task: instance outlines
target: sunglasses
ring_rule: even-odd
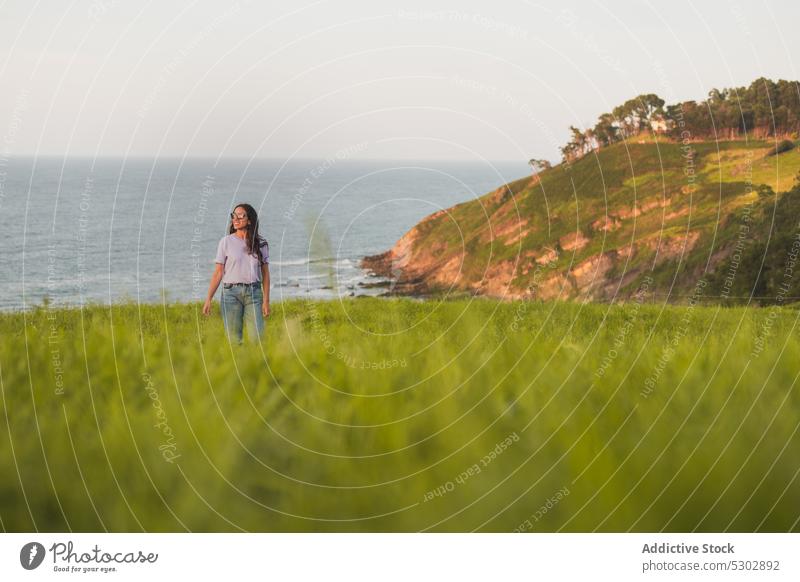
[[[243,220],[247,218],[247,214],[236,214],[232,212],[231,214],[230,212],[230,218],[233,220]]]

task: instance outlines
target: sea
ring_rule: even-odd
[[[31,157],[0,160],[0,310],[26,310],[45,304],[71,306],[125,302],[153,303],[202,301],[206,296],[217,243],[228,231],[230,213],[237,203],[249,202],[259,212],[260,232],[270,245],[271,301],[295,298],[335,299],[343,296],[378,295],[386,290],[358,266],[361,257],[386,251],[424,216],[476,197],[529,173],[527,161],[407,161],[338,159],[216,159],[77,158]]]

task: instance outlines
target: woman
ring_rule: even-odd
[[[230,215],[231,219],[229,234],[220,240],[215,260],[216,266],[210,282],[207,298],[203,307],[203,315],[209,315],[211,310],[211,302],[221,281],[223,285],[223,290],[220,304],[225,328],[228,337],[242,343],[243,320],[248,320],[248,327],[251,338],[258,341],[263,331],[264,319],[270,315],[269,296],[270,284],[268,243],[259,234],[257,213],[250,204],[238,204]]]

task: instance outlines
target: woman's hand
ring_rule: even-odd
[[[265,299],[262,303],[262,314],[267,318],[270,314],[270,310],[269,301]]]
[[[215,294],[224,275],[224,265],[221,263],[216,263],[215,268],[210,281],[207,297],[202,309],[202,313],[206,316],[210,315],[212,299]]]

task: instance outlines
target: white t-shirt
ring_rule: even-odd
[[[249,253],[246,240],[234,234],[230,234],[221,239],[218,246],[215,262],[224,265],[223,283],[252,283],[261,281],[261,270],[258,257]],[[262,258],[264,265],[269,263],[269,253],[267,241],[263,241],[261,247]]]

